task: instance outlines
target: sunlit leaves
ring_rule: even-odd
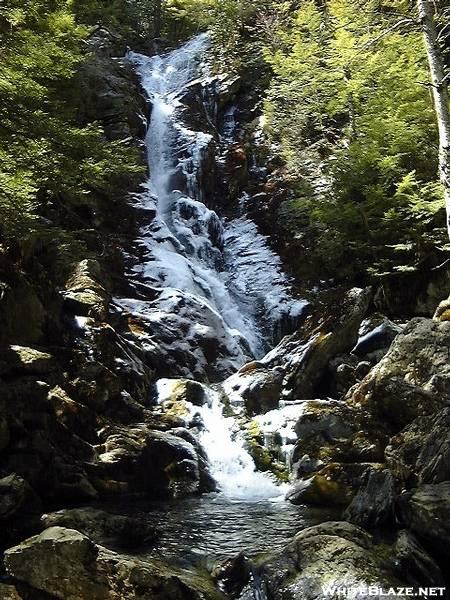
[[[107,142],[99,125],[78,126],[75,121],[76,106],[71,103],[70,89],[73,84],[72,77],[78,66],[85,58],[82,52],[82,41],[89,30],[77,22],[70,3],[63,0],[9,0],[7,9],[0,1],[0,22],[2,26],[0,74],[0,235],[8,237],[39,223],[37,216],[49,206],[84,203],[94,194],[113,197],[118,179],[139,172],[136,150],[124,144]]]

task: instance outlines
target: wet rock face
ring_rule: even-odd
[[[364,473],[360,488],[347,509],[344,515],[347,520],[359,526],[373,530],[394,525],[395,521],[395,504],[399,493],[398,484],[390,471],[383,469],[377,469],[369,468]]]
[[[385,452],[387,465],[396,477],[413,485],[428,483],[440,483],[450,479],[450,407],[442,410],[431,416],[417,418],[408,426],[398,434],[392,438]]]
[[[337,314],[329,315],[329,318],[317,326],[312,331],[308,331],[308,323],[297,333],[287,337],[264,359],[265,363],[271,365],[282,365],[285,371],[283,396],[287,399],[307,399],[315,396],[315,392],[331,360],[340,354],[351,349],[357,341],[359,328],[367,310],[370,298],[370,291],[355,288],[346,294]]]
[[[211,308],[207,303],[191,294],[175,289],[168,289],[161,293],[155,301],[120,300],[120,305],[125,311],[128,321],[128,331],[124,332],[128,339],[133,340],[140,344],[146,354],[146,360],[157,372],[159,377],[192,377],[199,381],[220,381],[232,373],[251,356],[251,352],[245,340],[240,336],[232,334],[216,311]]]
[[[383,351],[386,353],[397,335],[401,333],[403,328],[397,324],[391,321],[383,315],[375,313],[361,323],[358,341],[351,353],[361,358],[363,358],[375,352]]]

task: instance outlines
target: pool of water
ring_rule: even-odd
[[[242,551],[251,558],[268,552],[272,553],[283,548],[294,535],[306,527],[328,520],[338,518],[336,512],[331,510],[306,508],[302,506],[295,506],[281,499],[256,501],[233,501],[218,494],[210,494],[205,496],[173,501],[129,505],[120,508],[120,512],[147,519],[160,530],[161,537],[157,546],[147,553],[149,555],[167,559],[182,566],[197,564],[211,565],[219,560],[235,556]]]

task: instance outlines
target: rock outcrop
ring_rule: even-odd
[[[26,540],[21,544],[6,551],[5,562],[8,572],[21,582],[25,582],[33,589],[42,591],[62,600],[123,600],[127,598],[139,597],[146,600],[220,600],[221,594],[211,586],[209,590],[205,590],[206,583],[188,581],[183,574],[174,572],[168,565],[148,562],[119,555],[93,543],[90,539],[78,531],[55,526],[47,529],[39,535]]]
[[[409,540],[409,547],[403,535],[397,542],[397,546],[389,547],[378,546],[371,536],[360,528],[345,522],[327,522],[323,524],[308,528],[298,534],[282,553],[266,562],[262,568],[262,575],[271,598],[282,600],[340,598],[339,587],[361,588],[366,594],[369,587],[388,589],[409,583],[406,565],[410,569],[414,560],[422,564],[422,573],[418,569],[413,576],[422,583],[436,575],[438,581],[442,582],[442,576],[439,569],[422,548]],[[401,562],[397,558],[401,554]]]

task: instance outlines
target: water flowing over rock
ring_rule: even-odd
[[[205,380],[217,380],[231,373],[253,357],[263,355],[273,341],[298,321],[306,303],[292,298],[288,279],[283,273],[280,262],[254,224],[243,216],[226,221],[207,205],[214,204],[213,185],[210,181],[221,152],[232,142],[233,134],[228,121],[225,133],[220,130],[221,108],[233,94],[237,81],[210,74],[207,59],[209,41],[207,35],[200,35],[180,48],[165,55],[152,57],[129,53],[129,60],[136,65],[151,104],[151,116],[146,139],[150,176],[146,189],[136,200],[136,208],[144,213],[140,236],[130,257],[130,280],[146,284],[143,293],[134,298],[116,298],[116,304],[137,325],[129,331],[151,352],[156,369],[161,376],[177,375]],[[199,120],[192,118],[200,110]]]
[[[313,306],[298,298],[277,254],[256,223],[259,202],[271,219],[269,182],[256,159],[256,108],[242,108],[248,100],[240,76],[212,73],[209,38],[203,33],[177,49],[150,57],[131,52],[115,61],[110,44],[119,42],[99,27],[88,46],[99,54],[79,70],[86,96],[80,104],[80,120],[100,120],[109,139],[130,143],[129,137],[144,136],[149,180],[113,210],[98,202],[82,226],[99,228],[85,232],[89,250],[70,257],[48,295],[22,273],[10,273],[0,284],[0,454],[0,521],[5,530],[5,579],[0,579],[0,599],[125,600],[137,597],[152,600],[320,600],[327,585],[390,584],[438,585],[443,581],[441,568],[449,557],[450,395],[448,302],[439,307],[435,320],[417,318],[405,326],[371,310],[385,304],[367,288],[333,288],[326,299],[311,289]],[[140,84],[146,92],[149,121],[146,125]],[[427,290],[426,315],[436,295]],[[38,265],[40,248],[28,251]],[[337,517],[349,522],[322,522]]]
[[[192,395],[186,394],[186,386],[178,380],[159,380],[157,384],[159,392],[158,401],[163,404],[169,401],[182,403],[178,410],[184,415],[184,424],[192,428],[205,452],[211,474],[217,485],[217,489],[228,498],[236,500],[257,500],[271,498],[282,499],[287,486],[279,484],[272,475],[258,471],[253,458],[247,447],[246,440],[234,415],[225,416],[221,393],[204,385]]]

